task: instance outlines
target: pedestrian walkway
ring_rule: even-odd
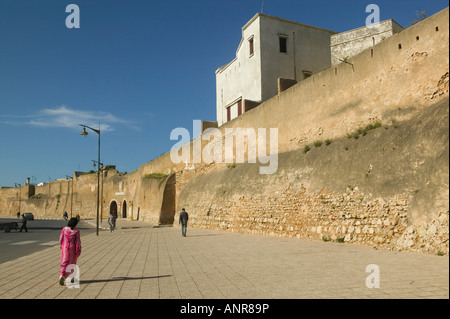
[[[33,254],[0,264],[0,299],[19,298],[73,299],[80,298],[136,299],[140,298],[185,299],[221,299],[338,298],[449,298],[449,258],[416,253],[384,251],[356,245],[244,234],[188,228],[187,237],[182,237],[180,227],[157,227],[143,222],[118,219],[117,229],[111,234],[104,219],[98,236],[94,233],[82,236],[82,254],[79,259],[80,281],[79,288],[68,288],[58,284],[60,253],[59,246],[50,247]],[[379,273],[379,288],[376,288],[376,277]]]

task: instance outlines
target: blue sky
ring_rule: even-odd
[[[80,135],[82,123],[102,130],[101,162],[116,166],[120,172],[136,170],[141,165],[170,150],[176,141],[170,141],[170,132],[176,127],[184,127],[192,131],[192,121],[196,119],[212,121],[216,120],[215,101],[215,70],[233,59],[240,41],[242,26],[262,9],[262,0],[168,0],[162,1],[141,0],[0,0],[0,186],[11,186],[25,182],[28,176],[34,184],[73,175],[73,171],[88,171],[93,169],[91,160],[97,160],[97,134],[88,130],[89,134],[85,139]],[[392,18],[405,27],[409,26],[418,11],[426,10],[428,15],[434,14],[448,6],[448,1],[435,0],[367,1],[356,0],[336,1],[264,0],[263,13],[340,32],[363,26],[367,15],[364,8],[371,3],[379,5],[382,20]],[[72,3],[77,4],[80,10],[80,29],[66,28],[66,6]]]

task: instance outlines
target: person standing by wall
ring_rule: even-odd
[[[71,274],[66,271],[66,268],[70,265],[76,265],[77,260],[81,253],[81,248],[80,231],[76,226],[78,222],[77,218],[71,218],[68,222],[67,226],[62,229],[60,236],[60,246],[62,254],[61,257],[60,270],[60,274],[59,281],[60,285],[64,285],[66,278]]]
[[[20,231],[21,233],[23,229],[24,230],[26,231],[24,232],[28,232],[27,225],[27,219],[23,213],[22,218],[22,225]]]
[[[117,216],[118,215],[113,212],[111,212],[108,218],[108,223],[110,226],[110,231],[113,232],[115,228]]]
[[[186,237],[187,226],[188,218],[188,214],[185,210],[185,208],[182,208],[182,211],[179,216],[179,224],[181,224],[182,232],[182,236]]]

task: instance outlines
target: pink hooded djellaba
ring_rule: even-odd
[[[76,264],[77,260],[81,253],[81,247],[80,232],[78,228],[74,227],[72,228],[67,226],[62,229],[60,236],[60,245],[62,253],[61,259],[60,270],[60,275],[66,278],[71,274],[66,272],[67,266],[71,264]]]

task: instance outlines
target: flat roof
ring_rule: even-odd
[[[256,13],[242,28],[242,30],[244,30],[255,20],[260,16],[263,17],[269,18],[280,21],[298,25],[301,26],[315,29],[331,33],[338,33],[338,32],[318,27],[309,25],[294,21],[265,14],[261,13]]]
[[[376,25],[380,25],[384,23],[391,22],[393,23],[391,24],[395,24],[397,25],[403,29],[405,28],[402,26],[393,19],[387,19],[373,24],[369,26],[364,26],[357,28],[349,30],[342,32],[337,33],[337,35],[340,35],[350,33],[356,31],[361,30],[365,28],[375,27]]]

